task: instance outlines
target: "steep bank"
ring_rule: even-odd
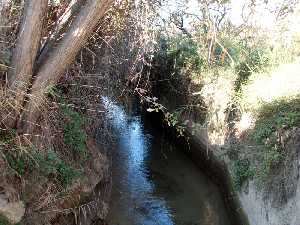
[[[184,136],[178,136],[178,131],[173,127],[168,126],[165,122],[163,113],[146,113],[145,115],[151,123],[156,129],[163,130],[167,140],[171,142],[187,155],[191,161],[196,164],[198,168],[212,180],[217,187],[222,196],[226,209],[228,215],[230,219],[230,224],[240,224],[247,225],[249,224],[248,219],[241,207],[240,199],[239,199],[234,190],[232,183],[232,179],[230,175],[229,170],[225,162],[221,160],[214,154],[212,146],[207,145],[203,140],[202,136],[196,136],[189,132],[189,130],[185,130]]]
[[[250,224],[260,225],[297,224],[299,220],[298,212],[299,208],[299,130],[300,123],[299,116],[299,86],[299,61],[296,60],[292,63],[276,68],[273,72],[264,74],[254,74],[249,77],[249,82],[241,83],[241,90],[235,91],[238,77],[233,71],[213,70],[198,79],[192,79],[189,75],[179,74],[175,75],[166,70],[169,65],[163,64],[165,59],[158,63],[154,61],[155,67],[151,69],[152,77],[151,83],[152,87],[151,94],[156,97],[154,102],[146,99],[148,106],[148,111],[163,111],[163,120],[180,133],[184,133],[192,145],[198,146],[198,153],[190,153],[195,160],[209,172],[219,170],[213,176],[217,177],[221,174],[220,185],[229,196],[235,196],[237,203],[243,210]],[[203,166],[203,160],[212,166]],[[288,78],[283,76],[289,74]]]
[[[12,136],[11,139],[7,139],[1,143],[1,175],[0,215],[4,218],[0,225],[21,224],[39,224],[84,224],[89,225],[99,221],[98,224],[105,219],[108,211],[108,204],[110,196],[111,182],[110,167],[111,161],[107,152],[110,150],[99,142],[103,139],[96,135],[96,129],[105,129],[103,122],[99,117],[85,114],[90,120],[79,126],[76,124],[82,115],[70,109],[63,109],[64,113],[57,109],[52,109],[51,114],[56,115],[56,119],[52,119],[52,124],[47,126],[53,136],[47,136],[47,143],[36,140],[39,145],[39,149],[34,148],[30,148],[26,145],[22,144],[20,148],[23,151],[19,154],[14,153],[20,147],[15,144],[16,137]],[[113,148],[113,143],[110,143],[110,147]]]

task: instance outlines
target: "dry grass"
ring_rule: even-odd
[[[91,38],[78,55],[75,62],[60,81],[56,88],[60,93],[53,91],[54,97],[50,93],[45,97],[43,106],[41,110],[41,116],[32,134],[16,133],[15,129],[11,129],[7,122],[16,116],[15,113],[24,110],[23,106],[14,106],[14,93],[10,93],[6,88],[9,65],[9,60],[16,38],[22,5],[11,5],[5,13],[9,13],[6,23],[10,26],[4,31],[1,27],[0,46],[0,138],[0,165],[3,170],[0,186],[4,187],[4,179],[16,194],[22,197],[27,206],[24,224],[58,224],[70,215],[76,212],[79,219],[78,212],[82,213],[101,206],[106,207],[102,201],[108,196],[109,182],[104,184],[105,192],[91,200],[86,198],[87,192],[92,192],[93,183],[99,178],[110,176],[108,168],[101,170],[95,170],[96,164],[104,166],[110,162],[100,153],[98,148],[87,147],[87,154],[92,157],[85,160],[81,159],[64,141],[64,125],[69,121],[60,111],[61,105],[66,104],[73,110],[85,115],[88,119],[85,130],[89,138],[94,138],[98,129],[103,137],[110,140],[99,140],[103,145],[101,150],[105,151],[105,147],[112,147],[110,131],[102,116],[103,110],[99,104],[101,94],[120,95],[127,90],[126,83],[128,79],[137,86],[144,60],[145,52],[151,52],[153,36],[151,29],[154,17],[154,5],[143,2],[144,7],[138,6],[129,1],[118,1],[114,8],[99,26]],[[24,169],[22,164],[8,162],[7,155],[12,155],[13,159],[28,160],[37,166],[35,154],[46,155],[51,148],[63,162],[75,169],[82,169],[86,178],[77,180],[66,188],[59,181],[55,175],[45,176],[39,173],[39,169],[32,170],[26,160]],[[47,18],[47,26],[44,33],[45,37],[55,24],[54,19],[63,11],[58,7],[53,7]],[[2,56],[2,52],[6,52],[6,56]],[[63,103],[59,99],[64,98]],[[21,121],[27,123],[32,121]]]
[[[259,110],[266,104],[285,98],[286,99],[292,98],[300,93],[300,59],[298,58],[292,63],[282,65],[270,73],[266,74],[255,74],[250,77],[249,83],[242,88],[242,95],[240,100],[242,112],[242,118],[240,122],[237,126],[241,127],[240,132],[250,128],[255,122],[256,115]]]

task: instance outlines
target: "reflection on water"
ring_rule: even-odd
[[[108,112],[107,117],[115,130],[118,138],[118,148],[113,154],[113,186],[110,211],[107,222],[111,225],[174,225],[229,225],[228,221],[222,201],[217,189],[182,152],[166,142],[161,132],[157,131],[154,132],[151,128],[145,128],[141,119],[139,116],[129,116],[122,107],[111,101],[107,97],[103,97],[102,100]]]

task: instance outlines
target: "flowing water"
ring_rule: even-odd
[[[107,117],[116,132],[118,147],[113,153],[113,185],[108,223],[110,225],[230,225],[226,212],[225,207],[218,189],[193,163],[178,147],[168,143],[161,130],[156,130],[147,124],[145,124],[139,115],[132,115],[119,105],[111,101],[109,98],[103,97],[104,104],[108,112]]]

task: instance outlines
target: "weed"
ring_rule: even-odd
[[[86,133],[83,128],[83,127],[85,123],[85,119],[82,115],[77,112],[73,110],[65,104],[61,105],[61,109],[64,115],[68,120],[64,127],[64,140],[66,144],[70,146],[73,150],[81,155],[86,156],[86,141],[87,137]]]
[[[45,93],[47,97],[48,96],[50,98],[54,98],[52,99],[56,98],[60,99],[62,94],[60,90],[55,86],[49,86],[46,91]]]
[[[11,169],[13,169],[19,176],[23,176],[25,175],[27,171],[31,171],[34,169],[32,159],[28,154],[20,153],[21,154],[16,154],[16,152],[10,151],[4,151],[4,154],[7,161]]]
[[[46,155],[45,156],[40,153],[36,153],[34,156],[38,166],[38,168],[43,175],[46,176],[52,175],[56,175],[58,179],[64,187],[66,187],[70,185],[76,178],[80,177],[81,173],[79,171],[68,165],[62,160],[59,158],[57,154],[53,151],[48,151]]]
[[[188,71],[196,71],[200,72],[202,68],[204,65],[205,61],[198,52],[199,48],[199,47],[196,42],[194,42],[191,38],[180,35],[178,37],[170,38],[167,43],[168,47],[167,52],[167,56],[168,60],[172,62],[173,72],[178,74],[182,72],[183,70]]]
[[[81,173],[77,170],[76,171],[73,167],[69,166],[62,161],[58,164],[57,165],[57,169],[59,176],[58,178],[64,187],[66,187],[70,185],[76,178],[80,177]]]
[[[285,152],[283,149],[283,144],[281,138],[283,134],[284,130],[290,129],[300,125],[300,97],[297,96],[293,98],[277,100],[273,102],[264,105],[258,112],[256,124],[250,138],[261,147],[260,158],[261,164],[260,168],[257,169],[257,173],[261,181],[266,180],[271,173],[274,167],[279,164],[285,160]]]
[[[76,178],[80,177],[81,173],[74,168],[68,165],[53,151],[48,151],[45,155],[41,153],[37,152],[32,153],[32,157],[27,154],[23,154],[16,157],[12,154],[8,153],[5,154],[7,160],[11,168],[15,170],[20,176],[24,176],[27,171],[32,171],[36,169],[38,170],[40,174],[46,177],[52,176],[57,177],[61,184],[65,187],[69,186]]]
[[[51,174],[56,174],[57,172],[57,164],[61,162],[61,161],[55,152],[51,151],[48,151],[46,155],[46,156],[40,153],[36,153],[34,154],[34,158],[37,163],[38,168],[40,171],[44,176],[48,176]]]
[[[247,180],[253,176],[253,171],[250,167],[250,165],[248,161],[246,160],[235,160],[233,164],[233,185],[235,190],[239,191],[246,180]]]
[[[18,174],[22,176],[24,175],[26,170],[25,171],[26,164],[25,159],[21,157],[14,157],[14,156],[10,154],[6,154],[6,158],[11,168],[15,170]]]
[[[256,170],[258,178],[257,176],[259,182],[262,183],[266,182],[268,179],[273,170],[276,166],[277,165],[284,160],[285,156],[284,156],[283,152],[276,147],[273,147],[269,148],[265,148],[262,154],[262,160],[261,158],[262,163],[260,167]]]
[[[10,225],[9,221],[4,217],[5,216],[0,215],[0,225]]]
[[[81,155],[86,156],[86,140],[87,136],[85,130],[83,129],[85,122],[85,118],[79,113],[73,110],[65,101],[62,97],[62,94],[60,89],[59,89],[55,86],[50,86],[47,90],[46,94],[50,98],[51,98],[55,99],[59,101],[60,109],[67,120],[66,124],[64,126],[64,142],[69,146],[77,153]]]
[[[253,131],[252,136],[253,140],[259,144],[265,144],[271,147],[276,144],[276,132],[280,132],[280,130],[284,129],[288,129],[300,125],[300,96],[295,96],[294,98],[277,100],[267,104],[263,105],[258,112],[256,124]]]

